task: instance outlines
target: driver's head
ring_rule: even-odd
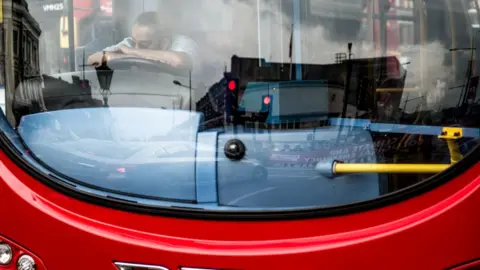
[[[156,39],[157,35],[157,31],[159,27],[159,18],[158,13],[153,11],[148,11],[150,12],[145,12],[140,14],[136,19],[134,25],[132,29],[132,37],[135,43],[135,47],[141,49],[153,49],[158,44]]]

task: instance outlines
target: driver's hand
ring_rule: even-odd
[[[121,45],[118,50],[118,53],[128,54],[132,54],[132,48],[130,48],[124,45]]]

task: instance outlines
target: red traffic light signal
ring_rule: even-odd
[[[230,80],[232,81],[229,81],[227,86],[229,90],[233,91],[234,90],[237,88],[237,84],[235,80]]]
[[[271,97],[270,96],[266,96],[263,98],[263,102],[265,105],[269,105],[271,102]]]

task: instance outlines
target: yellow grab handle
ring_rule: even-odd
[[[450,167],[450,164],[388,164],[350,163],[335,163],[333,167],[333,173],[336,174],[359,173],[424,173],[422,174],[438,173]]]
[[[435,174],[441,172],[449,168],[452,164],[386,164],[364,163],[344,163],[337,161],[333,161],[331,162],[321,162],[317,164],[315,170],[320,174],[327,177],[334,177],[338,175],[344,174],[363,173],[402,173],[409,174],[407,173]]]

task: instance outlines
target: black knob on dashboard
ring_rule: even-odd
[[[241,141],[237,139],[232,139],[228,141],[227,141],[224,147],[224,152],[226,157],[232,160],[241,160],[246,154],[246,148],[242,141]]]

